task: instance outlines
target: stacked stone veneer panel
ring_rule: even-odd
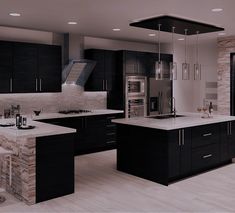
[[[36,200],[36,147],[36,138],[7,138],[0,134],[0,146],[1,146],[7,149],[13,150],[12,161],[12,186],[9,185],[9,161],[5,158],[1,175],[2,186],[5,187],[8,192],[12,194],[16,197],[28,204],[34,204]]]
[[[232,37],[227,37],[218,39],[218,110],[219,114],[230,115],[230,54],[235,51],[235,36],[230,36]]]

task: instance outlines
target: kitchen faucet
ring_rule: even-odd
[[[176,99],[173,97],[171,98],[172,102],[171,113],[173,113],[175,119],[176,117]]]

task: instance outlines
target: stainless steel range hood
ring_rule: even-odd
[[[96,64],[96,62],[91,60],[85,59],[81,59],[77,60],[71,60],[69,64],[63,69],[62,76],[62,83],[71,84],[76,84],[84,87],[86,82],[88,79],[90,75]]]

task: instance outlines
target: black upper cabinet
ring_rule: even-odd
[[[90,76],[87,81],[85,87],[85,91],[108,91],[112,90],[113,84],[112,82],[114,78],[116,60],[115,56],[115,52],[110,50],[92,49],[90,49],[85,51],[85,57],[86,59],[90,59],[96,61],[96,65]]]
[[[18,42],[14,42],[0,41],[0,93],[23,93],[46,92],[61,92],[61,46],[49,45],[35,44]]]
[[[45,45],[39,45],[38,50],[38,76],[37,80],[38,82],[38,91],[43,92],[61,92],[61,71],[62,73],[61,67],[62,69],[61,60],[61,47],[59,46]]]
[[[12,92],[17,93],[32,92],[36,92],[37,90],[36,86],[37,86],[36,80],[37,72],[37,45],[30,44],[24,43],[14,43],[14,49],[13,53],[14,57],[13,66],[13,77]]]
[[[10,42],[0,41],[0,93],[7,93],[11,92],[12,88],[12,76],[13,66],[12,68],[13,62],[13,47],[12,42]]]

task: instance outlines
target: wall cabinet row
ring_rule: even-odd
[[[61,90],[61,48],[60,46],[50,45],[36,44],[13,42],[0,41],[0,93],[23,93],[46,92],[60,92]]]

